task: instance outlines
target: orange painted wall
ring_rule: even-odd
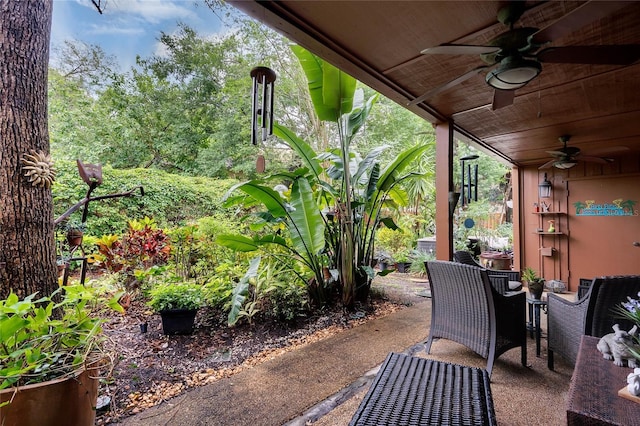
[[[514,245],[521,248],[516,253],[514,265],[518,270],[530,265],[547,280],[559,279],[569,284],[569,290],[576,291],[579,279],[603,275],[640,273],[640,248],[632,245],[634,241],[640,242],[640,216],[628,217],[613,217],[609,216],[587,217],[576,216],[576,208],[573,204],[579,196],[599,204],[610,203],[617,199],[637,201],[636,210],[640,210],[640,154],[633,153],[615,158],[614,162],[604,165],[582,162],[568,170],[555,169],[519,168],[517,176],[518,194],[513,201],[519,211],[514,211],[514,230],[519,229],[518,235],[514,237]],[[538,198],[538,185],[543,179],[545,170],[553,186],[552,197],[546,201],[550,206],[550,211],[559,214],[534,214],[534,204],[544,200]],[[555,228],[563,235],[541,235],[537,233],[538,228],[548,231],[548,220],[555,220]],[[547,253],[552,249],[552,256],[541,256],[543,246]],[[570,189],[574,188],[575,196],[571,196]]]

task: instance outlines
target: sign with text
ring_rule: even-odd
[[[638,216],[639,212],[634,207],[638,202],[633,200],[616,199],[608,203],[597,203],[593,200],[578,201],[573,203],[576,210],[576,216]]]

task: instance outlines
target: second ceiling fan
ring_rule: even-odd
[[[514,28],[515,24],[525,11],[525,1],[512,1],[498,11],[498,21],[509,26],[509,30],[497,36],[486,46],[455,44],[444,44],[423,50],[422,54],[478,55],[486,65],[480,66],[412,100],[409,104],[417,104],[443,91],[455,86],[485,70],[493,69],[487,73],[486,80],[487,84],[495,89],[492,107],[495,110],[512,104],[515,90],[520,88],[538,76],[542,69],[541,63],[562,63],[628,65],[640,59],[640,44],[631,44],[596,46],[577,46],[551,47],[539,50],[544,45],[573,32],[626,6],[630,2],[618,1],[600,2],[590,1],[569,12],[551,24],[541,29],[528,27]]]
[[[541,169],[547,169],[554,167],[561,169],[568,169],[573,167],[580,161],[603,164],[607,164],[613,161],[612,159],[600,157],[582,155],[580,147],[567,146],[571,136],[569,135],[564,135],[559,137],[559,141],[564,145],[561,149],[554,151],[546,151],[554,158],[538,168]],[[606,152],[610,153],[627,151],[628,147],[621,146],[606,148]]]

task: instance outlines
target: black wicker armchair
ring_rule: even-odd
[[[429,353],[434,339],[445,338],[466,346],[487,360],[487,372],[491,374],[494,360],[509,349],[521,347],[521,364],[526,367],[526,331],[525,316],[526,298],[524,292],[515,292],[504,295],[497,292],[491,284],[485,269],[454,262],[436,261],[425,262],[431,290],[432,302],[432,317],[429,337],[426,343],[426,352]]]
[[[456,251],[454,254],[454,261],[461,263],[486,269],[492,284],[500,294],[504,294],[508,291],[518,291],[522,289],[521,276],[520,271],[508,270],[497,270],[485,268],[476,261],[470,252],[466,251]]]
[[[629,329],[634,325],[614,312],[616,308],[627,301],[627,297],[637,298],[640,287],[640,275],[630,275],[626,276],[614,276],[595,278],[584,296],[576,302],[572,302],[552,293],[548,294],[548,368],[554,370],[554,354],[559,354],[573,366],[576,362],[581,336],[585,335],[600,337],[612,332],[613,324],[619,324],[622,329]]]

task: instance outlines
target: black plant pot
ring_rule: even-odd
[[[542,282],[531,282],[529,283],[528,284],[528,289],[530,294],[533,299],[540,300],[541,297],[543,292],[544,287],[544,283]]]
[[[396,270],[400,273],[407,273],[410,271],[411,263],[412,262],[397,262],[396,265]]]
[[[195,316],[198,310],[176,309],[174,310],[169,310],[161,311],[160,313],[162,321],[163,331],[164,335],[187,335],[193,333]]]

